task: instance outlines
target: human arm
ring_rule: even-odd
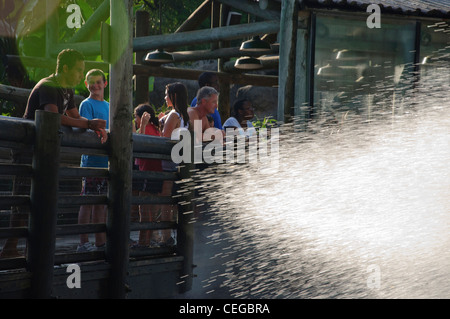
[[[162,132],[162,136],[165,137],[171,138],[172,132],[178,127],[179,127],[180,120],[177,115],[176,113],[172,112],[167,117],[164,123],[163,131]]]
[[[146,130],[146,126],[148,125],[151,115],[147,112],[144,112],[142,115],[139,129],[139,133],[144,134],[145,134]]]
[[[106,125],[106,120],[96,119],[88,120],[80,115],[77,108],[71,108],[66,111],[67,116],[62,114],[61,119],[61,125],[82,128],[94,130],[101,139],[102,143],[106,142],[107,138],[108,138],[107,133],[105,129]],[[53,112],[58,114],[58,107],[54,104],[47,104],[44,108],[45,111]]]

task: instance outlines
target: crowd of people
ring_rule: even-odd
[[[61,114],[61,125],[89,129],[96,132],[102,143],[107,142],[109,123],[109,104],[104,98],[104,91],[107,86],[107,81],[104,73],[98,69],[89,70],[84,77],[85,66],[83,54],[72,49],[65,49],[58,54],[56,72],[38,82],[30,94],[23,118],[34,120],[36,110],[43,110]],[[228,128],[238,129],[241,134],[247,135],[252,126],[250,120],[254,117],[252,103],[248,100],[238,100],[233,106],[233,116],[226,120],[223,124],[218,110],[219,80],[214,72],[203,72],[198,79],[199,90],[189,105],[187,88],[182,82],[169,83],[165,89],[165,102],[169,111],[157,115],[155,109],[148,103],[138,105],[134,110],[134,120],[133,129],[135,133],[149,135],[174,138],[173,134],[185,130],[193,130],[195,121],[200,121],[202,133],[211,128],[222,131]],[[168,245],[173,245],[175,241],[174,234],[169,230],[155,231],[145,230],[140,232],[138,241],[131,243],[133,248]],[[174,205],[139,205],[139,221],[144,222],[174,220],[176,212]],[[78,220],[79,224],[106,222],[107,205],[81,205]],[[142,197],[150,194],[158,196],[171,196],[173,189],[173,181],[158,182],[145,180],[137,190]],[[165,160],[136,158],[135,169],[146,171],[174,172],[178,169],[175,163]],[[82,178],[81,195],[107,194],[107,178]],[[77,251],[81,252],[105,249],[106,233],[96,233],[94,243],[90,243],[88,234],[81,234]],[[108,158],[104,156],[82,155],[80,167],[108,167]],[[89,97],[82,101],[78,109],[75,103],[74,94],[74,87],[82,81],[83,76],[85,84],[89,91]],[[17,257],[17,238],[9,238],[3,247],[0,257]],[[25,226],[26,220],[18,219],[19,213],[12,213],[10,227]]]

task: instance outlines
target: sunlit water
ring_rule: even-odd
[[[200,283],[213,298],[216,289],[210,284],[216,282],[234,298],[450,298],[450,99],[447,92],[440,89],[438,99],[428,92],[415,100],[421,106],[389,120],[324,128],[313,133],[296,133],[289,127],[281,128],[279,168],[277,174],[266,174],[253,165],[236,165],[226,164],[210,167],[196,173],[202,202],[208,203],[208,208],[197,222],[197,231],[207,230],[203,249],[209,250],[209,262],[222,266],[210,269]]]

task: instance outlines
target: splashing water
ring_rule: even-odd
[[[209,206],[197,223],[197,231],[204,234],[204,243],[195,242],[209,255],[207,259],[212,265],[200,284],[213,297],[220,297],[211,283],[220,282],[220,287],[234,298],[450,298],[450,177],[448,164],[450,159],[450,99],[447,90],[440,89],[438,98],[429,92],[421,97],[416,96],[415,103],[423,106],[387,122],[357,124],[324,129],[313,134],[295,132],[289,125],[281,129],[279,170],[276,174],[264,174],[254,165],[225,164],[209,167],[196,173],[202,199]]]

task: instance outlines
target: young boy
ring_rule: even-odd
[[[109,129],[109,103],[104,100],[104,90],[107,86],[107,82],[104,74],[101,70],[93,69],[86,74],[85,83],[90,92],[90,96],[80,104],[80,115],[88,119],[98,118],[106,120],[106,129]],[[92,215],[92,223],[106,223],[107,205],[81,205],[78,220],[79,224],[86,224],[91,222]],[[107,178],[88,178],[84,177],[82,181],[82,195],[97,195],[106,194],[107,190]],[[104,249],[106,241],[106,233],[95,233],[95,246],[89,242],[88,234],[80,234],[80,244],[78,245],[77,252],[91,251]],[[81,160],[81,167],[85,167],[108,168],[108,157],[104,156],[82,155]]]

